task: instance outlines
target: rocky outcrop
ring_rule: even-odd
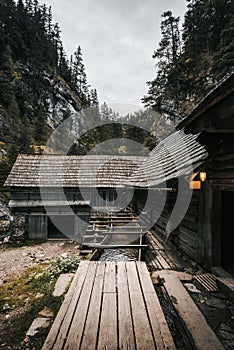
[[[0,203],[0,241],[4,241],[6,238],[10,236],[11,227],[13,218],[12,217],[8,208],[4,205]]]
[[[14,218],[11,226],[10,235],[10,240],[13,242],[22,242],[26,240],[27,238],[27,233],[26,235],[27,229],[27,221],[25,216],[14,216]]]
[[[82,116],[79,112],[81,111],[82,107],[82,103],[79,97],[70,87],[60,76],[51,76],[53,77],[46,76],[45,78],[49,86],[48,91],[48,99],[47,101],[49,106],[47,116],[48,116],[47,121],[49,126],[53,129],[57,127],[63,120],[71,116],[76,116],[76,122],[78,122],[78,127],[83,128],[84,121]]]
[[[3,243],[7,243],[20,242],[25,241],[26,237],[26,229],[27,231],[26,222],[26,218],[23,216],[17,216],[13,217],[7,207],[0,203],[0,242]]]

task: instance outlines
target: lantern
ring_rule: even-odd
[[[206,180],[207,176],[206,172],[200,172],[199,176],[201,181],[204,182]]]

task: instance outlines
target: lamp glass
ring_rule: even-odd
[[[200,175],[199,176],[201,181],[204,182],[206,179],[206,172],[200,172]]]

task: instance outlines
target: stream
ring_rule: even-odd
[[[138,256],[139,250],[137,249],[105,249],[101,256],[100,255],[99,261],[136,261],[138,260]]]

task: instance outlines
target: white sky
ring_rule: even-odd
[[[80,44],[81,47],[89,84],[98,91],[98,96],[101,103],[105,101],[116,110],[124,113],[136,110],[142,107],[140,100],[147,91],[146,81],[153,79],[155,74],[154,62],[152,58],[153,51],[156,49],[161,37],[160,31],[161,15],[164,11],[171,10],[175,16],[180,16],[182,20],[186,9],[186,0],[65,0],[41,0],[40,2],[52,7],[53,18],[54,22],[58,22],[61,29],[64,47],[69,57]]]

